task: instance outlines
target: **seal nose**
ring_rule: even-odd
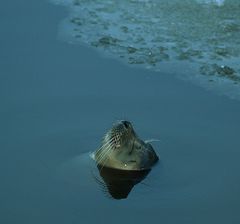
[[[124,120],[120,122],[124,125],[124,126],[127,130],[130,126],[131,128],[131,123],[128,121],[127,121]]]

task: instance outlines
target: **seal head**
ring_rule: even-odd
[[[124,170],[131,170],[135,171],[140,170],[147,170],[151,168],[159,159],[150,143],[147,143],[140,139],[135,132],[132,125],[129,121],[120,121],[114,125],[106,134],[103,139],[101,147],[95,152],[94,157],[98,165],[99,166],[117,169]]]

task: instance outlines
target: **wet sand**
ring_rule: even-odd
[[[0,54],[0,115],[0,169],[1,183],[0,187],[1,211],[0,223],[95,223],[103,221],[118,223],[140,223],[153,222],[174,223],[239,223],[240,176],[239,171],[240,142],[239,138],[240,128],[240,103],[223,96],[218,96],[203,89],[165,75],[124,65],[117,61],[102,57],[92,49],[82,46],[73,45],[57,40],[58,25],[67,12],[46,2],[30,1],[16,2],[1,3],[0,11],[2,32],[0,38],[1,49]],[[162,141],[153,145],[161,158],[161,162],[153,170],[144,182],[147,186],[141,184],[137,185],[126,200],[117,201],[106,198],[98,188],[89,184],[84,178],[80,179],[86,186],[64,183],[54,178],[55,171],[61,164],[98,147],[102,136],[116,119],[127,119],[133,122],[138,133],[144,139],[156,138]]]

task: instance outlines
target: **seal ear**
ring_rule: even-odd
[[[156,139],[150,139],[148,140],[143,141],[146,143],[146,144],[154,142],[158,142],[162,140]]]

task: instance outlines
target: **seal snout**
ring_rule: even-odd
[[[128,121],[124,120],[120,122],[124,125],[124,127],[127,129],[131,127],[131,123]]]

